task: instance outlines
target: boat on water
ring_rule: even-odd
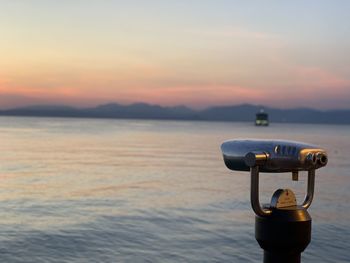
[[[262,108],[256,115],[255,125],[258,126],[268,126],[269,124],[269,120],[268,115]]]

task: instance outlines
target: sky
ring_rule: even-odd
[[[83,107],[112,102],[127,103],[144,102],[166,106],[183,105],[199,109],[215,105],[231,105],[250,103],[282,108],[307,107],[322,109],[350,108],[350,1],[312,0],[277,1],[241,0],[130,0],[126,1],[98,0],[0,0],[0,108],[11,108],[21,106],[44,104],[67,105]]]

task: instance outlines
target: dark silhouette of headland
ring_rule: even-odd
[[[127,105],[123,105],[115,103],[111,103],[89,108],[80,108],[65,106],[51,106],[53,105],[31,106],[4,110],[0,110],[0,116],[25,116],[48,117],[67,117],[90,118],[109,118],[132,119],[180,120],[214,121],[245,122],[254,122],[256,113],[263,107],[268,114],[271,122],[300,123],[314,123],[337,124],[350,124],[350,109],[338,110],[319,110],[308,108],[283,109],[273,108],[257,105],[246,104],[230,106],[222,106],[210,107],[203,110],[195,110],[185,106],[167,107],[142,103],[138,103]]]

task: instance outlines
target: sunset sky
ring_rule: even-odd
[[[197,109],[215,105],[229,105],[249,103],[285,108],[298,107],[309,107],[321,109],[340,108],[350,108],[350,1],[310,0],[290,1],[178,0],[130,0],[126,1],[98,0],[32,0],[0,0],[0,109],[36,104],[62,104],[82,107],[111,102],[127,103],[142,102],[164,105],[186,105]]]

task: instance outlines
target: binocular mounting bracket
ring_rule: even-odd
[[[272,209],[270,208],[263,208],[260,203],[259,198],[259,165],[257,165],[250,168],[251,178],[251,194],[250,192],[251,204],[252,208],[256,215],[263,217],[266,217],[272,214]],[[312,170],[308,170],[307,189],[307,193],[303,202],[301,206],[302,208],[307,209],[309,208],[312,202],[314,194],[315,176],[315,169],[310,169]]]

